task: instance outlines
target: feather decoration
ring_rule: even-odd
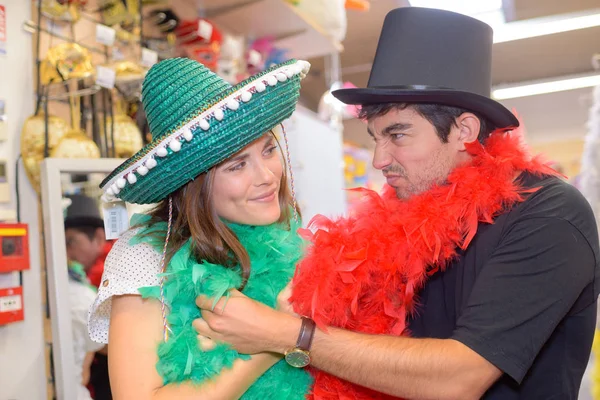
[[[518,173],[523,171],[539,175],[557,175],[554,171],[537,158],[532,159],[522,145],[519,130],[509,132],[495,131],[487,141],[485,147],[478,142],[470,144],[467,149],[473,158],[469,164],[457,167],[449,176],[446,184],[437,186],[408,200],[399,200],[391,187],[385,187],[381,195],[366,189],[361,189],[362,199],[347,217],[331,220],[322,216],[315,217],[301,234],[311,242],[294,278],[291,301],[297,313],[312,317],[320,328],[332,326],[369,334],[408,335],[405,318],[415,311],[415,294],[424,284],[428,276],[447,267],[456,256],[458,248],[467,248],[475,236],[479,222],[492,223],[494,218],[508,207],[523,200],[530,190],[523,190],[515,179]],[[311,399],[390,399],[394,398],[347,382],[321,371],[311,370],[315,380]]]
[[[164,297],[169,308],[168,321],[172,333],[167,341],[158,346],[159,359],[157,369],[166,384],[187,381],[200,384],[219,375],[223,369],[232,367],[236,359],[250,359],[247,355],[240,354],[228,345],[220,343],[213,350],[203,351],[198,347],[197,334],[192,325],[193,320],[202,317],[195,303],[196,298],[200,293],[217,300],[231,289],[241,287],[242,280],[239,266],[229,268],[204,261],[198,262],[191,252],[190,240],[174,254],[165,272]],[[292,278],[297,263],[303,253],[304,247],[303,241],[296,232],[300,225],[292,221],[291,229],[279,224],[267,226],[245,226],[233,224],[228,225],[236,235],[249,254],[251,262],[251,273],[243,292],[248,296],[271,307],[275,307],[278,294]],[[306,398],[313,380],[307,371],[292,367],[282,360],[273,366],[250,387],[241,398],[251,400],[294,400]],[[149,242],[158,250],[162,251],[166,223],[159,223],[144,227],[132,238],[130,243]],[[143,297],[159,298],[158,286],[139,289]],[[148,218],[136,217],[135,224],[148,224]]]

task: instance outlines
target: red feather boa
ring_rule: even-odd
[[[332,326],[370,334],[408,335],[406,328],[406,316],[415,311],[415,292],[422,287],[428,276],[445,267],[457,256],[457,248],[465,249],[476,234],[478,222],[493,223],[493,219],[507,207],[523,200],[526,192],[514,178],[519,173],[524,171],[540,175],[557,175],[554,171],[537,159],[531,159],[520,143],[521,137],[519,132],[514,131],[510,133],[496,132],[487,140],[485,147],[478,143],[470,144],[468,149],[473,161],[457,168],[449,175],[447,185],[439,185],[406,201],[398,200],[393,189],[386,187],[381,195],[366,189],[357,189],[363,193],[362,201],[347,217],[333,220],[317,215],[301,234],[311,242],[306,256],[300,264],[293,282],[292,303],[296,312],[312,317],[321,329]],[[312,370],[315,380],[311,399],[389,399],[393,398],[337,378],[321,371]]]

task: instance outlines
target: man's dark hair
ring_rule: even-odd
[[[66,229],[71,229],[75,231],[77,231],[84,234],[91,240],[92,240],[96,237],[95,236],[97,229],[102,229],[94,226],[77,226],[73,227],[70,227]]]
[[[387,114],[389,111],[397,109],[402,110],[412,107],[415,111],[431,123],[436,130],[438,136],[443,143],[447,143],[450,131],[453,125],[456,126],[456,118],[467,112],[474,114],[480,121],[480,130],[478,135],[478,139],[482,144],[492,131],[496,128],[489,120],[475,112],[461,108],[439,104],[419,103],[379,103],[377,104],[368,104],[361,107],[359,114],[360,119],[367,120]]]

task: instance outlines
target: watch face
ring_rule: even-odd
[[[302,350],[298,349],[294,349],[286,354],[285,357],[286,362],[290,365],[297,368],[302,368],[308,366],[310,363],[310,357],[308,353]]]

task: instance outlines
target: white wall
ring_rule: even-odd
[[[47,392],[45,370],[42,297],[41,292],[40,257],[40,246],[37,197],[20,167],[20,178],[21,216],[23,222],[29,224],[29,241],[31,269],[23,273],[25,321],[15,323],[0,327],[0,400],[32,400],[45,399]],[[32,45],[32,36],[22,30],[22,23],[27,19],[31,19],[31,2],[23,0],[0,0],[0,4],[6,7],[7,38],[6,55],[0,55],[0,98],[5,100],[8,119],[8,140],[0,143],[0,158],[7,160],[8,176],[11,189],[11,202],[7,204],[0,204],[0,211],[16,210],[15,183],[15,161],[19,152],[21,128],[25,119],[34,113],[34,97]]]
[[[283,123],[289,136],[290,157],[294,175],[296,196],[302,213],[302,222],[306,225],[314,215],[321,214],[330,217],[336,217],[346,213],[346,197],[343,172],[343,153],[341,133],[322,121],[312,112],[302,107],[298,106],[296,111],[289,120]]]

